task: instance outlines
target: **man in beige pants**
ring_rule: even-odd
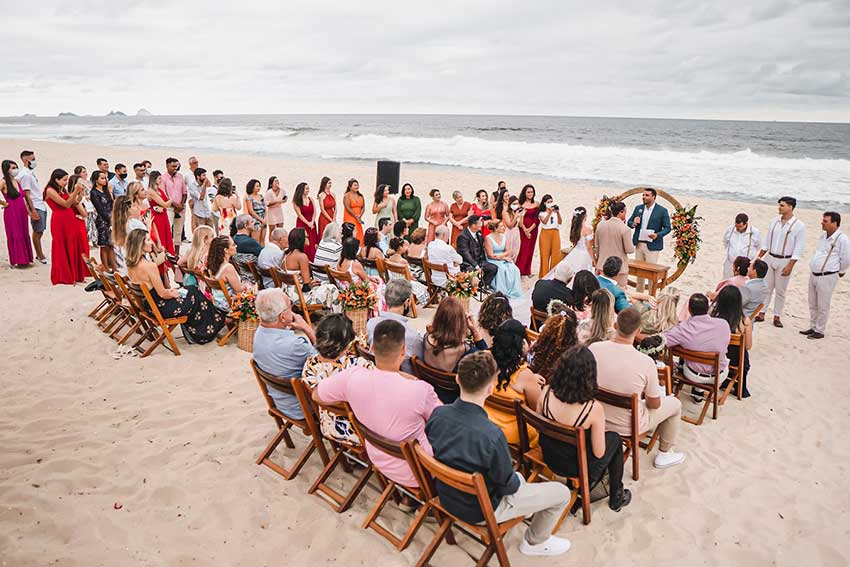
[[[668,211],[662,206],[657,204],[657,191],[652,188],[645,188],[642,195],[642,204],[635,208],[628,222],[628,226],[634,229],[632,241],[635,246],[635,260],[656,263],[660,252],[663,248],[663,238],[671,232],[671,224]],[[647,282],[644,278],[637,278],[636,292],[643,292]]]
[[[810,327],[800,333],[811,339],[824,339],[826,326],[828,319],[832,295],[839,278],[844,276],[850,265],[850,239],[839,230],[841,219],[840,213],[829,211],[824,213],[822,220],[822,227],[824,234],[820,237],[813,257],[810,263],[810,273],[808,289],[808,298],[810,314]]]
[[[629,254],[636,252],[632,240],[632,234],[625,222],[626,212],[626,207],[623,202],[615,201],[609,205],[610,218],[603,220],[597,225],[595,239],[598,250],[597,270],[602,271],[605,261],[612,256],[619,257],[622,261],[621,269],[615,280],[618,286],[623,290],[627,289]]]

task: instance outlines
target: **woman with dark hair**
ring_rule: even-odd
[[[359,356],[350,348],[355,338],[352,322],[342,313],[324,316],[316,327],[316,341],[315,348],[319,353],[308,358],[305,363],[302,378],[311,388],[315,388],[319,383],[352,366],[359,366],[365,368],[374,368],[374,364],[368,360]],[[320,427],[323,435],[340,442],[359,444],[359,439],[347,418],[319,409]]]
[[[486,342],[482,339],[479,327],[470,314],[466,313],[461,303],[455,297],[446,297],[439,304],[431,324],[427,326],[423,341],[423,354],[425,363],[444,372],[456,372],[459,361],[467,354],[488,348]],[[473,342],[468,342],[467,338],[471,333]]]
[[[421,274],[421,268],[418,266],[411,266],[406,257],[410,245],[407,240],[401,237],[393,237],[389,243],[391,253],[386,259],[388,264],[406,267],[412,279],[409,282],[418,305],[422,306],[426,305],[430,296],[426,286],[417,279]],[[388,282],[394,279],[405,277],[394,272],[388,271]]]
[[[97,229],[95,223],[97,216],[96,211],[90,197],[91,183],[88,178],[89,177],[85,166],[79,165],[74,167],[74,175],[80,177],[86,188],[83,201],[83,205],[87,213],[86,220],[86,224],[87,236],[90,246],[96,245],[97,241]],[[73,187],[74,185],[69,184],[69,187]]]
[[[413,186],[409,183],[405,183],[402,187],[400,195],[396,203],[396,218],[405,222],[408,228],[408,234],[411,235],[418,227],[422,211],[420,198],[415,195]]]
[[[107,270],[112,271],[116,269],[115,259],[111,236],[112,212],[114,201],[111,188],[106,174],[99,170],[92,171],[90,182],[92,186],[90,194],[90,198],[97,213],[95,224],[97,231],[97,244],[100,250],[101,263]]]
[[[606,469],[609,477],[609,507],[617,512],[631,502],[631,492],[623,487],[623,456],[622,441],[618,433],[605,430],[605,411],[603,405],[595,403],[594,397],[597,389],[596,372],[596,361],[593,354],[585,347],[579,346],[565,352],[551,377],[549,386],[544,389],[538,409],[543,416],[553,421],[575,428],[583,428],[586,439],[588,472],[591,489],[602,480]],[[579,474],[578,457],[575,446],[541,434],[540,443],[545,463],[556,475],[573,477]]]
[[[318,225],[317,234],[324,235],[326,225],[336,222],[336,200],[332,190],[332,179],[324,175],[320,181],[319,190],[317,196],[317,203],[319,208]]]
[[[515,196],[511,196],[506,190],[502,192],[500,204],[496,211],[502,210],[498,219],[505,225],[508,242],[508,248],[511,254],[511,261],[515,262],[519,253],[521,242],[520,238],[519,217],[518,213],[519,209],[518,198]]]
[[[363,215],[365,207],[365,200],[362,194],[359,190],[359,182],[353,178],[348,180],[346,191],[343,198],[344,213],[343,218],[344,222],[351,223],[355,228],[355,236],[359,242],[362,242],[364,234],[363,219]]]
[[[410,245],[408,252],[408,258],[422,259],[426,255],[427,249],[425,240],[428,232],[423,228],[417,228],[409,235]]]
[[[540,211],[538,215],[540,222],[539,244],[540,256],[540,264],[538,277],[542,279],[550,273],[561,260],[561,247],[560,230],[562,223],[562,218],[559,207],[548,193],[541,200]]]
[[[374,227],[370,227],[365,230],[363,241],[363,245],[360,250],[359,255],[362,259],[375,261],[379,258],[384,258],[384,254],[378,246],[380,236],[378,230]],[[365,267],[366,273],[377,278],[379,274],[376,268]]]
[[[25,192],[15,177],[18,170],[17,164],[10,160],[2,160],[2,179],[0,179],[0,191],[2,198],[0,205],[3,209],[4,225],[10,264],[13,267],[30,265],[34,259],[32,246],[30,238],[28,221],[34,211]]]
[[[85,187],[79,183],[70,193],[68,189],[69,174],[61,169],[56,169],[52,173],[44,191],[45,201],[52,211],[51,224],[52,245],[51,252],[51,281],[53,285],[62,284],[73,284],[83,281],[89,275],[87,267],[81,256],[89,256],[88,240],[85,231],[84,220],[79,220],[86,214],[82,203]]]
[[[747,377],[750,369],[749,350],[752,346],[752,321],[743,313],[743,299],[739,288],[733,285],[728,285],[720,290],[715,299],[711,312],[711,316],[725,320],[729,325],[731,333],[737,333],[742,335],[745,350],[744,355],[744,363],[741,381],[732,393],[737,396],[737,388],[742,386],[742,398],[751,397],[747,387]],[[731,361],[738,361],[741,347],[729,345],[727,349],[727,358]],[[729,383],[729,378],[720,387],[725,390]]]
[[[390,186],[385,184],[380,184],[376,189],[374,196],[374,202],[372,211],[375,216],[374,226],[378,227],[381,219],[385,218],[390,219],[391,223],[394,223],[396,219],[396,210],[395,201],[390,194]]]
[[[503,293],[496,291],[487,296],[482,303],[478,313],[478,322],[483,332],[483,337],[489,346],[492,344],[492,338],[497,328],[505,321],[513,318],[513,312],[508,297]]]
[[[147,190],[147,197],[152,211],[153,225],[155,228],[159,246],[165,248],[170,254],[174,255],[174,246],[171,228],[171,224],[168,219],[167,210],[172,206],[172,202],[164,192],[162,174],[158,171],[154,170],[149,173],[149,184]]]
[[[250,230],[250,236],[256,240],[262,245],[264,245],[267,231],[267,205],[263,198],[260,181],[256,179],[250,179],[246,185],[246,194],[244,198],[244,211],[255,220],[257,229]]]
[[[236,215],[236,210],[241,210],[242,204],[230,179],[225,177],[219,183],[217,192],[213,201],[212,212],[218,216],[218,235],[229,235],[231,231],[231,224]],[[150,177],[153,179],[153,172]]]
[[[270,230],[284,226],[284,221],[283,204],[287,199],[286,191],[281,188],[279,180],[277,176],[271,176],[268,181],[267,189],[265,193],[266,217],[267,225]]]
[[[449,207],[441,199],[441,193],[439,189],[432,189],[429,193],[433,201],[426,206],[424,217],[428,224],[426,242],[429,243],[434,240],[437,227],[446,225],[449,214]]]
[[[339,291],[333,284],[325,283],[311,277],[310,261],[305,251],[306,243],[306,233],[303,227],[296,227],[288,233],[288,246],[285,252],[282,267],[285,272],[297,274],[302,282],[302,293],[307,304],[321,304],[329,309],[337,302]],[[296,307],[300,303],[298,291],[292,286],[284,286],[284,291]]]
[[[244,291],[250,287],[247,283],[243,283],[239,274],[231,259],[236,253],[236,245],[230,235],[219,235],[211,241],[206,264],[208,277],[219,280],[223,280],[231,297],[236,293]],[[224,312],[230,312],[230,306],[223,292],[218,289],[210,290],[212,301],[216,308]]]
[[[587,210],[583,207],[579,206],[573,210],[572,215],[569,238],[573,248],[563,261],[565,262],[576,272],[583,270],[593,271],[596,263],[593,246],[593,240],[594,236],[592,227],[588,226],[586,222],[587,218]],[[547,274],[546,278],[549,279],[551,274]]]
[[[710,300],[714,301],[721,290],[727,286],[731,285],[741,289],[748,280],[748,274],[751,262],[749,258],[745,256],[739,256],[734,259],[732,266],[733,274],[730,278],[720,281],[713,292],[710,291],[706,293]]]
[[[296,226],[304,228],[307,240],[304,251],[311,262],[314,260],[316,248],[319,242],[319,239],[316,220],[316,211],[312,199],[309,195],[310,187],[305,181],[297,185],[293,197],[293,207],[297,216]]]
[[[573,311],[569,309],[548,318],[537,339],[531,347],[529,354],[530,366],[532,371],[542,376],[549,382],[557,366],[562,355],[577,344],[577,320]]]
[[[490,232],[488,225],[488,221],[492,220],[491,214],[488,201],[488,194],[486,190],[481,189],[476,192],[476,199],[472,206],[472,211],[473,215],[480,216],[482,223],[482,227],[481,229],[482,237],[486,238]]]
[[[336,267],[337,270],[348,272],[352,279],[353,283],[357,283],[365,281],[370,282],[370,286],[378,298],[377,312],[384,312],[384,308],[383,295],[384,283],[379,277],[369,275],[357,258],[360,250],[360,241],[352,237],[343,240],[339,261]],[[344,282],[338,282],[338,285],[348,285]]]
[[[523,188],[520,194],[518,202],[523,211],[519,224],[520,228],[520,250],[515,262],[519,268],[522,276],[531,276],[531,266],[537,239],[538,230],[540,222],[539,211],[540,210],[535,200],[536,191],[533,185],[527,184]]]
[[[573,303],[571,306],[575,313],[578,321],[582,321],[590,315],[591,297],[594,291],[600,289],[600,285],[598,280],[592,272],[587,270],[581,270],[574,276],[572,288],[573,294]]]
[[[525,326],[514,318],[504,322],[496,329],[490,350],[499,368],[499,376],[492,395],[509,401],[516,399],[523,400],[531,409],[537,406],[545,379],[528,368],[527,357],[529,350]],[[492,408],[485,408],[489,417],[504,433],[508,443],[515,445],[519,443],[519,434],[516,416],[513,412],[504,413]],[[529,432],[531,446],[537,446],[537,433],[532,428]]]

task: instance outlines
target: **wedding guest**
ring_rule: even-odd
[[[356,238],[351,237],[343,240],[339,263],[335,266],[337,270],[347,272],[351,277],[353,283],[368,282],[373,291],[377,296],[382,297],[384,285],[382,281],[379,277],[369,275],[364,268],[358,258],[360,243]],[[338,282],[338,285],[342,285],[347,286],[346,282]],[[381,306],[382,302],[379,304],[378,311],[382,311]]]
[[[149,179],[147,166],[143,162],[133,164],[134,176],[134,181],[140,183],[145,189],[149,184]]]
[[[561,260],[561,250],[560,229],[563,222],[559,207],[550,195],[544,195],[541,201],[541,206],[538,215],[540,223],[539,243],[540,259],[539,278],[544,278]],[[573,218],[574,225],[576,216],[574,211]],[[592,243],[592,230],[589,234]],[[584,269],[588,267],[583,265],[580,269]],[[571,240],[574,231],[571,229]],[[579,207],[576,211],[585,209]],[[592,269],[592,263],[588,266]],[[589,247],[586,251],[593,249]],[[578,243],[574,242],[574,247]]]
[[[482,332],[482,336],[488,345],[492,345],[492,338],[497,328],[505,321],[513,318],[513,311],[507,296],[499,291],[496,291],[488,295],[482,303],[478,313],[478,323]]]
[[[426,286],[419,281],[407,259],[406,254],[410,244],[405,239],[398,237],[394,237],[390,242],[390,251],[393,253],[387,257],[387,263],[399,266],[407,267],[410,275],[414,280],[408,282],[416,299],[417,303],[422,306],[426,305],[430,296]],[[395,279],[404,277],[394,272],[388,271],[388,277],[390,281]]]
[[[713,302],[718,294],[724,287],[731,285],[735,287],[742,288],[748,279],[750,264],[750,259],[744,256],[738,256],[733,263],[733,275],[719,282],[714,291],[710,291],[706,293],[707,297]]]
[[[127,179],[128,177],[127,169],[126,165],[122,163],[117,163],[114,168],[114,175],[110,178],[108,182],[111,193],[115,197],[126,195],[128,183]]]
[[[104,158],[97,158],[96,161],[97,168],[107,177],[107,181],[111,181],[115,174],[109,169],[109,165],[108,161]]]
[[[433,241],[435,237],[435,231],[437,227],[445,226],[449,215],[449,207],[441,199],[441,193],[439,189],[432,189],[429,193],[433,201],[426,206],[424,217],[428,225],[427,242]]]
[[[593,292],[591,299],[590,317],[582,321],[577,327],[578,341],[583,345],[588,347],[597,342],[610,340],[615,332],[613,327],[616,316],[616,312],[614,308],[614,298],[607,289],[602,288]]]
[[[713,318],[709,315],[709,300],[705,295],[697,293],[691,296],[688,303],[690,318],[681,322],[664,333],[668,346],[681,346],[689,350],[716,353],[720,353],[720,371],[719,382],[724,381],[728,373],[728,360],[726,353],[731,334],[728,324],[724,321]],[[684,365],[683,372],[686,378],[696,382],[707,383],[714,383],[714,365],[695,362],[690,362]]]
[[[671,224],[669,214],[666,208],[656,203],[657,197],[657,191],[652,188],[646,188],[642,195],[642,204],[635,208],[628,222],[628,226],[634,229],[632,241],[635,246],[635,260],[656,263],[660,252],[663,248],[663,239],[671,230]],[[636,292],[643,292],[646,286],[646,278],[637,278]]]
[[[635,253],[635,247],[632,241],[632,234],[625,222],[626,214],[626,204],[619,201],[612,201],[609,205],[609,218],[601,220],[596,228],[595,243],[598,249],[596,269],[601,272],[605,261],[610,257],[615,256],[620,258],[622,263],[619,273],[613,278],[619,288],[626,289],[628,280],[628,270],[629,254]]]
[[[223,177],[219,182],[217,191],[212,206],[212,211],[218,218],[218,229],[217,231],[219,235],[229,235],[231,232],[231,226],[232,222],[236,216],[236,211],[242,209],[242,204],[230,179]]]
[[[379,234],[377,229],[373,227],[368,227],[364,233],[363,244],[358,255],[360,258],[374,262],[379,258],[384,258],[384,254],[379,247]],[[376,267],[369,266],[364,268],[369,276],[380,277]]]
[[[518,197],[509,195],[505,189],[502,195],[502,213],[500,219],[505,225],[507,230],[509,248],[511,251],[511,259],[515,262],[519,252],[521,243],[519,223],[520,219]]]
[[[197,167],[194,171],[187,186],[191,206],[193,231],[199,226],[208,226],[215,231],[215,225],[210,208],[210,202],[209,195],[212,191],[210,181],[207,177],[205,169]]]
[[[195,230],[192,235],[191,245],[189,251],[178,260],[178,266],[184,271],[182,283],[183,287],[195,286],[200,288],[202,291],[206,290],[206,285],[202,286],[194,273],[204,273],[206,269],[206,261],[208,256],[210,243],[215,236],[215,231],[210,225],[200,225]],[[116,238],[115,229],[113,229],[113,241]],[[116,199],[116,205],[120,202]]]
[[[824,232],[819,239],[813,256],[810,262],[810,273],[808,289],[808,300],[810,315],[810,327],[801,333],[811,339],[824,339],[830,308],[832,295],[837,284],[839,278],[844,276],[850,264],[850,241],[847,236],[840,231],[841,216],[838,212],[828,211],[823,214],[821,227]]]
[[[455,372],[459,361],[469,353],[488,348],[487,343],[483,340],[478,326],[470,314],[466,313],[460,302],[452,297],[447,297],[439,305],[423,339],[424,359],[425,363],[444,372]],[[467,337],[471,334],[472,342],[468,342]]]
[[[532,292],[532,304],[534,308],[539,311],[547,312],[549,304],[553,300],[558,300],[570,305],[574,305],[574,298],[573,293],[569,286],[570,281],[573,279],[574,273],[571,267],[563,261],[556,265],[554,270],[552,279],[540,279],[536,282]]]
[[[332,181],[329,177],[325,176],[320,180],[319,190],[316,199],[319,211],[318,218],[318,234],[323,235],[326,227],[330,224],[336,222],[336,208],[337,206],[335,196],[332,190]]]
[[[346,191],[343,198],[344,213],[343,218],[344,222],[350,222],[355,228],[355,237],[362,243],[364,234],[363,219],[363,215],[365,208],[365,200],[362,194],[359,190],[359,182],[353,178],[348,181]]]
[[[778,200],[778,209],[779,215],[772,220],[766,234],[766,241],[763,245],[758,255],[759,260],[764,257],[769,269],[764,281],[768,292],[763,311],[755,321],[763,321],[775,290],[775,297],[773,323],[775,327],[784,327],[781,320],[784,310],[786,293],[793,269],[804,253],[805,225],[793,214],[796,207],[796,198],[784,196]]]
[[[485,401],[492,391],[498,375],[498,368],[490,353],[480,352],[463,359],[458,370],[460,397],[452,404],[436,408],[426,426],[426,432],[433,447],[434,457],[445,465],[469,473],[480,473],[484,479],[497,522],[503,522],[512,518],[532,515],[532,520],[519,546],[520,552],[527,555],[560,555],[569,550],[570,540],[550,535],[570,499],[570,491],[564,484],[557,482],[527,483],[520,473],[515,472],[508,445],[501,430],[486,417]],[[463,493],[442,483],[437,483],[437,492],[441,503],[452,514],[471,524],[478,524],[485,520],[476,496]]]
[[[417,330],[410,325],[408,316],[410,312],[412,287],[406,280],[397,279],[388,282],[384,290],[384,298],[387,309],[377,317],[369,319],[366,327],[369,344],[373,344],[376,327],[383,321],[392,320],[401,324],[405,331],[405,355],[400,367],[400,371],[413,375],[413,369],[409,358],[415,356],[422,359],[423,355],[423,338]]]
[[[548,318],[537,339],[531,346],[528,357],[531,370],[545,378],[547,382],[551,382],[552,377],[563,354],[578,344],[577,327],[577,322],[574,311],[567,309]]]
[[[27,222],[28,217],[37,216],[28,199],[25,191],[15,177],[18,172],[18,165],[12,160],[2,160],[2,180],[0,180],[0,192],[2,196],[0,203],[3,209],[3,215],[6,241],[10,264],[13,268],[27,266],[33,262],[33,249],[31,244]]]
[[[381,220],[386,219],[391,222],[395,222],[396,216],[396,209],[395,200],[390,194],[390,186],[386,184],[381,184],[376,187],[374,198],[374,203],[372,209],[373,214],[375,214],[375,227],[377,227]]]
[[[319,239],[316,220],[317,210],[313,203],[313,199],[309,196],[310,188],[307,183],[302,182],[297,185],[293,197],[293,205],[296,215],[296,226],[304,229],[306,234],[307,240],[305,251],[311,262],[315,257],[315,252]]]
[[[396,205],[396,218],[405,222],[409,233],[411,237],[418,227],[422,211],[421,202],[419,197],[415,196],[413,186],[409,183],[405,183],[402,187],[400,196]]]
[[[735,275],[734,262],[739,257],[745,257],[751,261],[755,259],[761,245],[760,231],[750,225],[748,215],[744,213],[738,213],[735,218],[734,223],[727,228],[723,236],[723,241],[725,252],[723,267],[723,280],[729,279]]]
[[[111,271],[115,269],[115,261],[111,238],[111,218],[114,199],[109,187],[106,175],[99,170],[95,170],[90,179],[92,187],[90,197],[97,213],[97,217],[95,223],[97,231],[97,244],[100,250],[101,264]]]
[[[571,305],[576,314],[578,321],[586,319],[590,314],[591,294],[600,288],[600,282],[592,272],[585,270],[581,270],[574,276],[572,286],[572,293],[573,301]]]
[[[267,206],[263,198],[260,181],[255,179],[250,179],[246,185],[246,193],[244,199],[243,210],[254,219],[254,227],[249,235],[261,244],[265,242],[267,222],[266,218],[267,210]]]
[[[87,235],[90,247],[96,246],[97,240],[97,230],[95,222],[97,217],[96,210],[90,198],[91,183],[85,166],[79,165],[74,167],[74,175],[81,179],[85,187],[85,191],[82,204],[87,214],[85,218]],[[128,186],[128,194],[129,192],[129,184]]]
[[[390,250],[389,244],[392,231],[392,221],[387,218],[383,218],[377,223],[378,235],[378,247],[383,255],[387,255]]]
[[[622,261],[618,256],[613,256],[606,259],[602,269],[602,274],[597,276],[600,286],[610,292],[615,301],[615,309],[617,313],[631,306],[631,304],[624,290],[620,288],[615,280],[621,270],[622,265]]]
[[[394,237],[404,238],[409,241],[409,231],[406,224],[403,220],[397,220],[392,226],[392,233]]]
[[[235,266],[231,263],[231,259],[237,252],[237,248],[232,238],[226,235],[218,235],[210,244],[206,265],[207,269],[206,274],[210,277],[217,280],[223,280],[228,292],[231,297],[236,293],[244,291],[251,286],[243,282]],[[224,312],[230,312],[230,305],[222,291],[218,289],[210,290],[214,306]]]
[[[477,215],[471,215],[467,227],[458,238],[457,247],[457,252],[462,259],[460,266],[461,271],[481,271],[483,284],[487,288],[492,288],[493,282],[497,275],[499,269],[497,265],[488,261],[484,246],[484,242],[480,232],[481,226],[481,221]],[[506,239],[502,233],[501,247],[505,245]],[[436,262],[432,258],[429,246],[429,261]],[[503,255],[504,251],[499,254]]]
[[[268,229],[280,228],[284,228],[284,219],[283,204],[287,199],[286,191],[280,186],[280,182],[277,176],[271,176],[268,181],[267,188],[264,198],[266,205],[266,217]]]
[[[317,247],[313,263],[317,266],[335,266],[339,262],[340,254],[342,249],[341,238],[341,226],[335,222],[331,222],[326,225],[322,235],[322,239]],[[328,281],[326,272],[321,271],[316,271],[312,276],[322,282]]]
[[[257,260],[257,266],[262,269],[272,270],[273,269],[282,269],[284,253],[283,250],[288,246],[288,232],[283,228],[274,228],[269,237],[269,241],[259,254]],[[273,279],[269,276],[263,276],[263,287],[268,288],[275,287]]]
[[[176,158],[170,157],[166,159],[166,174],[161,177],[163,185],[163,189],[171,202],[171,206],[166,209],[171,229],[171,234],[173,238],[173,249],[179,250],[182,240],[183,227],[185,220],[185,205],[187,197],[187,192],[184,177],[178,173],[180,168],[179,162]]]
[[[539,214],[539,207],[535,200],[536,191],[533,185],[527,184],[523,188],[520,194],[519,203],[523,210],[523,215],[520,221],[520,237],[521,241],[520,250],[515,262],[520,269],[521,276],[531,276],[531,265],[537,241],[537,235],[540,221]]]
[[[322,282],[311,277],[310,261],[306,253],[306,234],[303,227],[296,227],[287,235],[287,245],[282,264],[282,270],[290,274],[298,274],[302,287],[302,294],[307,304],[321,304],[328,310],[338,303],[339,290],[336,286],[327,282]],[[284,285],[284,290],[292,302],[300,301],[297,289],[293,286]]]
[[[457,239],[463,229],[467,227],[468,220],[472,213],[470,211],[472,204],[465,201],[462,192],[455,190],[452,194],[453,202],[450,208],[450,216],[449,221],[452,227],[451,243],[453,247],[456,247]]]
[[[410,246],[408,250],[408,258],[422,259],[426,255],[427,249],[427,245],[425,241],[428,232],[423,228],[417,228],[410,233]]]
[[[486,264],[496,265],[497,270],[494,278],[487,282],[485,270],[485,285],[503,293],[512,298],[517,299],[523,297],[519,268],[510,259],[510,252],[507,248],[506,226],[500,221],[496,220],[490,222],[492,229],[491,233],[485,240],[484,245]]]
[[[764,305],[767,297],[767,288],[764,280],[769,269],[767,263],[760,259],[756,259],[751,263],[748,273],[748,279],[741,288],[744,314],[748,317],[752,317],[755,310],[759,305]]]
[[[742,297],[739,289],[733,286],[729,286],[719,292],[716,299],[711,308],[711,317],[724,320],[728,325],[731,333],[741,334],[744,350],[744,359],[743,368],[737,370],[741,375],[741,382],[732,393],[737,396],[737,387],[742,387],[742,397],[749,397],[750,395],[747,389],[747,378],[750,368],[749,351],[752,347],[752,323],[743,311]],[[726,355],[729,360],[737,361],[740,354],[740,345],[727,345]],[[725,390],[728,385],[728,378],[721,384],[721,389]]]
[[[487,191],[482,189],[476,192],[476,200],[472,205],[471,210],[473,215],[478,216],[482,223],[482,234],[484,238],[489,234],[489,229],[486,224],[492,219],[489,207]]]
[[[448,269],[448,273],[452,275],[456,274],[461,271],[461,263],[466,260],[448,244],[449,230],[446,226],[440,226],[435,230],[436,238],[427,245],[427,257],[429,262],[436,264],[445,264]],[[432,279],[433,284],[440,287],[445,287],[447,279],[446,273],[440,272],[432,272]],[[469,230],[469,226],[461,237],[462,239]],[[469,239],[473,238],[470,233]],[[491,277],[495,275],[494,272]]]
[[[237,253],[258,256],[262,250],[262,245],[250,235],[255,232],[257,221],[248,214],[242,213],[235,218],[236,232],[232,239],[236,243],[237,249]]]
[[[47,228],[48,206],[44,196],[44,191],[34,171],[37,164],[35,152],[29,150],[25,150],[20,153],[22,166],[16,178],[21,186],[28,201],[32,232],[32,241],[35,251],[36,261],[47,265],[48,261],[43,251],[42,244],[42,237]]]

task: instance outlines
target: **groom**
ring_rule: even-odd
[[[654,188],[646,188],[643,192],[642,199],[643,203],[635,208],[627,224],[634,229],[632,241],[636,248],[635,253],[635,260],[653,263],[657,263],[659,253],[663,248],[663,237],[671,232],[671,224],[668,212],[664,207],[656,203],[657,193]],[[636,292],[643,292],[647,281],[643,278],[637,278]]]
[[[486,288],[491,288],[493,280],[498,270],[497,266],[489,262],[487,262],[483,244],[483,238],[480,233],[481,223],[481,218],[475,214],[469,217],[467,226],[457,238],[456,249],[462,258],[461,271],[473,271],[477,268],[481,268],[483,283]]]

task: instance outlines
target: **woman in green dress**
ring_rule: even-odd
[[[414,187],[409,183],[405,183],[402,188],[401,194],[398,199],[396,205],[396,218],[405,222],[408,228],[408,234],[412,234],[418,226],[422,211],[420,199],[414,195]]]

